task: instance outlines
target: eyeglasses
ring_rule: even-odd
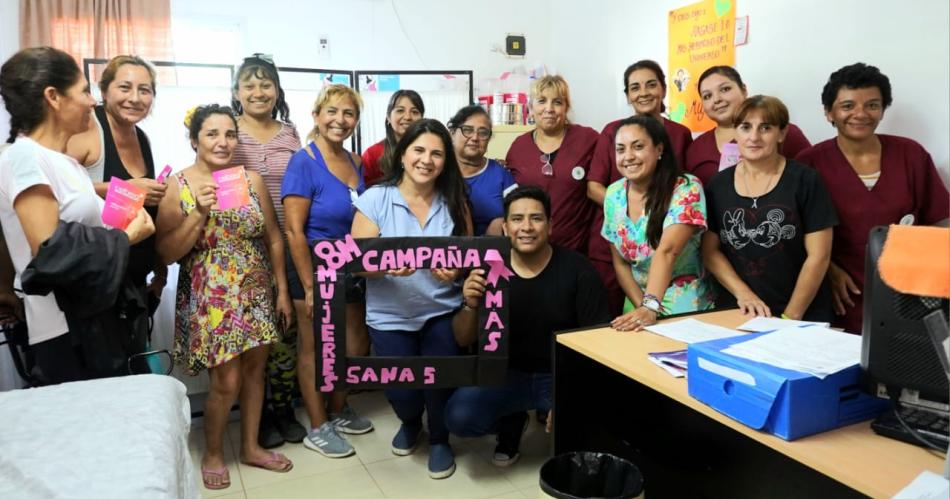
[[[554,176],[554,172],[550,154],[545,153],[540,155],[540,160],[542,164],[541,171],[544,176],[550,177]]]
[[[489,139],[492,135],[492,131],[490,129],[482,127],[477,129],[472,126],[462,126],[458,128],[458,129],[465,138],[471,138],[476,132],[478,139],[485,140]]]

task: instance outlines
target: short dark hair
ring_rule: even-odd
[[[471,117],[477,115],[483,115],[489,119],[489,127],[491,127],[491,123],[490,116],[484,108],[479,105],[470,105],[459,109],[455,115],[447,121],[447,127],[451,132],[460,127]]]
[[[666,77],[660,65],[656,61],[645,59],[636,62],[627,67],[623,76],[623,93],[627,94],[628,80],[631,73],[638,70],[645,69],[653,71],[664,91],[667,91]],[[660,109],[661,113],[665,111],[665,105],[661,100]]]
[[[857,89],[877,87],[881,93],[883,106],[885,109],[892,104],[892,91],[889,78],[876,67],[861,62],[845,66],[832,73],[824,87],[821,94],[822,103],[826,111],[830,111],[841,88]]]
[[[10,116],[10,134],[7,142],[12,144],[20,133],[30,133],[47,118],[47,106],[43,95],[45,87],[53,87],[60,93],[65,95],[69,88],[78,82],[82,74],[74,58],[65,52],[48,46],[22,49],[8,59],[0,69],[0,95]]]
[[[193,141],[197,141],[203,122],[212,115],[217,114],[227,115],[233,121],[236,130],[238,126],[234,111],[229,107],[216,104],[210,104],[197,107],[192,115],[189,124],[188,122],[189,138]]]
[[[510,205],[514,202],[521,199],[532,199],[541,203],[543,207],[546,218],[550,219],[551,213],[551,201],[549,195],[542,188],[532,185],[526,185],[517,187],[508,193],[503,200],[504,212],[504,218],[507,219],[509,213]]]
[[[253,76],[262,80],[267,79],[272,81],[277,88],[277,99],[270,118],[277,118],[279,113],[281,122],[289,122],[289,107],[286,101],[284,90],[281,85],[277,68],[273,61],[263,54],[256,53],[244,60],[235,73],[232,89],[232,99],[231,104],[237,115],[241,115],[244,111],[240,102],[236,97],[240,82],[248,79]]]
[[[746,90],[746,86],[742,80],[740,75],[736,69],[730,66],[722,65],[718,65],[707,68],[700,76],[697,82],[697,89],[701,94],[701,85],[704,80],[714,74],[718,74],[736,83],[742,90]]]

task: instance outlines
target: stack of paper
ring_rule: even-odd
[[[677,379],[685,376],[687,371],[687,349],[674,351],[666,352],[654,352],[648,354],[648,359],[662,368]]]
[[[826,322],[818,322],[802,321],[772,317],[756,317],[741,325],[736,329],[752,332],[770,332],[789,327],[794,327],[809,326],[813,325],[827,328],[831,325]]]
[[[787,327],[771,333],[766,333],[747,341],[735,344],[723,350],[723,353],[782,368],[811,374],[819,378],[823,378],[859,363],[861,352],[861,337],[818,326],[807,326],[803,327]]]
[[[695,319],[688,318],[680,321],[669,323],[659,324],[646,327],[646,330],[665,337],[689,344],[690,343],[706,341],[736,336],[745,334],[738,331],[702,322]]]

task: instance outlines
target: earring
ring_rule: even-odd
[[[658,160],[661,160],[662,158],[662,153],[658,156]]]

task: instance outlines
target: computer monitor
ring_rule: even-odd
[[[950,401],[950,384],[937,350],[923,319],[933,311],[941,311],[942,319],[947,322],[948,299],[901,294],[888,286],[880,277],[877,262],[882,253],[888,231],[888,227],[875,227],[869,234],[868,248],[866,253],[861,365],[867,379],[870,393],[887,398],[899,397],[904,402],[946,412]],[[925,253],[920,258],[930,258]]]

